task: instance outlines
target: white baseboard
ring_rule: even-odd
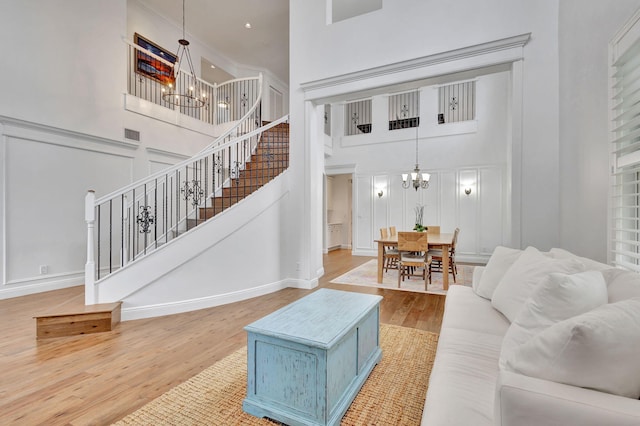
[[[169,315],[186,312],[228,304],[268,294],[289,287],[287,279],[280,281],[244,290],[222,294],[209,296],[201,298],[153,305],[134,307],[127,307],[125,303],[122,308],[122,321],[155,317]]]
[[[359,256],[370,256],[377,257],[378,254],[377,249],[356,249],[352,251],[352,255]]]
[[[134,320],[181,313],[223,305],[249,299],[268,294],[290,287],[290,288],[311,289],[317,287],[319,283],[318,279],[309,280],[295,279],[287,279],[249,289],[201,298],[161,304],[136,307],[127,307],[125,303],[122,308],[122,321]]]
[[[317,278],[312,280],[294,279],[293,278],[286,280],[287,287],[311,290],[319,285],[319,281]]]
[[[29,295],[49,291],[82,285],[84,281],[84,273],[71,273],[69,274],[62,274],[52,277],[24,279],[15,282],[11,282],[7,284],[0,289],[0,300]],[[19,284],[14,287],[11,284]]]

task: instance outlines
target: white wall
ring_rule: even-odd
[[[561,245],[568,250],[602,261],[606,261],[607,215],[607,200],[609,176],[608,80],[608,44],[613,36],[640,6],[640,0],[624,0],[612,2],[571,0],[562,0],[560,4],[559,20],[560,76],[560,147]]]
[[[126,0],[117,0],[106,2],[95,0],[49,0],[24,2],[0,2],[0,37],[3,41],[5,56],[0,72],[4,87],[0,109],[0,116],[8,116],[64,129],[73,129],[79,132],[115,139],[122,138],[122,94],[126,88],[125,72],[126,58],[121,49],[114,48],[125,33],[126,19]]]

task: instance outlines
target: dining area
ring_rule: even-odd
[[[380,228],[380,237],[374,240],[377,245],[377,282],[382,284],[384,273],[390,270],[397,270],[397,276],[398,288],[402,288],[402,283],[413,278],[418,278],[424,281],[424,290],[428,291],[428,286],[432,282],[433,274],[442,273],[442,283],[444,291],[448,290],[449,284],[449,275],[456,283],[457,267],[455,260],[455,250],[460,229],[456,228],[453,232],[441,232],[440,226],[435,225],[423,227],[424,231],[397,231],[396,227]]]

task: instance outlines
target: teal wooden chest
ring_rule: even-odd
[[[381,296],[325,289],[321,289],[245,327],[248,334],[247,396],[243,402],[243,411],[258,417],[266,417],[291,425],[337,425],[376,364],[380,361],[382,354],[379,344],[379,307]]]

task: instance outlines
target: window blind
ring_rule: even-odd
[[[640,273],[640,41],[636,41],[612,63],[612,100],[611,127],[613,135],[612,143],[613,175],[611,192],[610,259],[614,265]]]

